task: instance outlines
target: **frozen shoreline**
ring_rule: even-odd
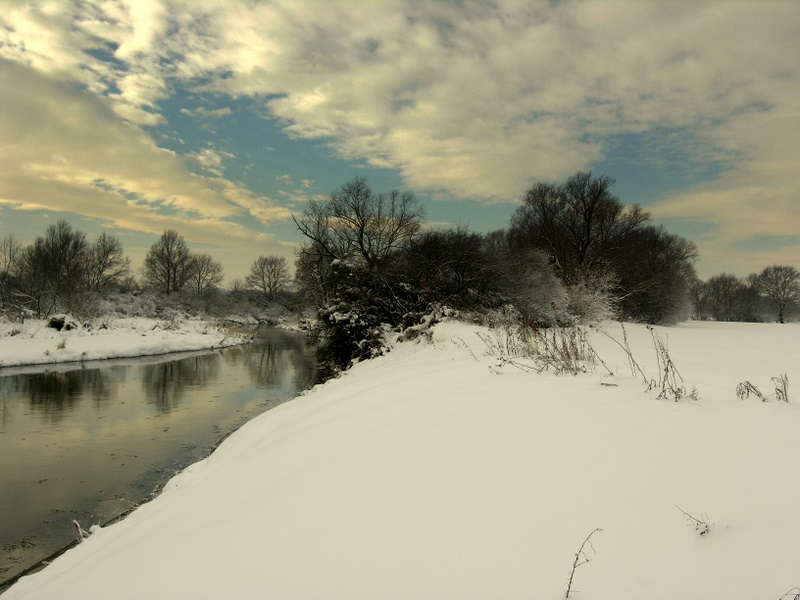
[[[698,388],[700,401],[658,401],[629,370],[626,356],[613,342],[593,332],[591,342],[613,373],[614,387],[601,369],[578,376],[528,373],[492,355],[476,327],[450,321],[436,326],[432,342],[399,343],[389,355],[369,361],[246,424],[206,459],[191,466],[167,483],[161,495],[117,524],[99,530],[37,574],[21,579],[3,598],[184,597],[407,599],[563,598],[575,554],[584,538],[597,527],[588,563],[576,570],[572,591],[593,599],[778,597],[798,585],[795,546],[800,533],[800,517],[796,509],[800,481],[794,476],[800,455],[795,439],[800,422],[800,398],[784,402],[736,398],[735,385],[746,378],[768,393],[770,378],[785,372],[792,383],[800,377],[796,326],[694,323],[659,330],[688,386]],[[631,325],[627,334],[637,361],[648,377],[658,373],[649,330]],[[710,531],[703,536],[681,511],[703,519]]]
[[[40,365],[44,366],[65,363],[162,355],[171,353],[204,350],[238,345],[249,341],[246,335],[232,333],[215,321],[199,319],[164,320],[145,318],[109,318],[95,321],[91,326],[81,325],[74,329],[60,331],[47,326],[48,320],[27,320],[23,323],[0,322],[0,368]]]

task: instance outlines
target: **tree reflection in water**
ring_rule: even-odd
[[[167,414],[178,407],[186,391],[205,387],[219,376],[219,363],[220,355],[215,352],[169,362],[147,365],[143,368],[142,382],[148,403],[154,404],[159,414]]]
[[[5,420],[8,411],[6,405],[7,399],[13,396],[26,396],[30,411],[52,424],[57,424],[84,399],[90,399],[100,406],[114,397],[118,380],[108,369],[86,369],[80,368],[67,371],[50,371],[43,373],[32,373],[0,378],[0,395],[3,399],[4,406],[3,415]]]

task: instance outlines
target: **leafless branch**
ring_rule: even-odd
[[[577,568],[591,561],[585,551],[587,543],[594,553],[593,546],[591,542],[591,537],[596,533],[604,530],[600,528],[596,528],[588,535],[581,545],[577,553],[576,553],[570,573],[565,598],[569,598],[575,572]]]

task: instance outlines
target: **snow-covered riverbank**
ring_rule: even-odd
[[[696,386],[700,400],[664,401],[645,388],[618,344],[594,332],[591,342],[614,375],[601,369],[578,376],[528,373],[490,353],[484,330],[451,321],[436,326],[432,342],[404,342],[386,356],[357,365],[350,372],[258,417],[227,439],[214,454],[173,478],[159,498],[141,507],[121,523],[99,530],[40,573],[21,579],[2,598],[151,598],[410,599],[563,598],[580,544],[596,529],[573,574],[570,598],[626,600],[692,598],[778,598],[800,584],[796,546],[799,538],[800,392],[787,403],[774,400],[771,378],[786,374],[790,383],[800,380],[798,326],[692,323],[659,331],[689,390]],[[651,334],[644,326],[628,326],[628,337],[637,363],[649,378],[659,375]],[[737,398],[736,386],[747,379],[768,398]]]
[[[59,330],[48,326],[48,320],[27,320],[23,323],[0,321],[0,367],[27,365],[44,365],[57,363],[157,355],[175,352],[190,351],[236,345],[246,341],[246,336],[232,333],[225,328],[211,321],[185,318],[181,319],[163,320],[143,318],[110,318],[87,324],[76,323],[67,317],[67,323],[72,325]]]

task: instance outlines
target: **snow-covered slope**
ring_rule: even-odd
[[[489,355],[477,328],[457,323],[437,324],[433,343],[409,342],[249,422],[208,458],[171,480],[161,496],[118,524],[100,530],[38,574],[23,579],[6,593],[5,598],[123,598],[428,599],[563,599],[577,551],[586,537],[600,527],[583,550],[590,561],[575,569],[570,597],[596,600],[778,598],[800,583],[799,466],[800,394],[787,403],[736,398],[736,384],[746,379],[770,393],[770,377],[786,374],[792,383],[800,376],[799,330],[793,326],[694,323],[659,331],[688,387],[697,386],[700,401],[659,401],[630,372],[625,354],[607,337],[593,333],[593,344],[615,376],[601,371],[576,376],[526,373]],[[627,327],[636,360],[649,377],[658,377],[651,335],[643,326]],[[709,525],[702,536],[682,510]]]

